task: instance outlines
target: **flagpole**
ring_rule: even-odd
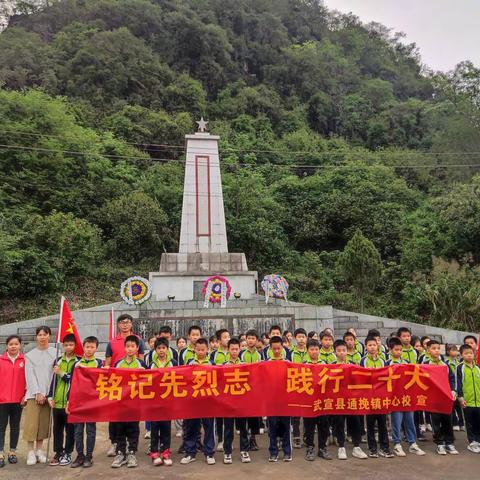
[[[56,338],[56,351],[54,367],[56,365],[59,353],[60,341],[59,336],[62,329],[63,314],[65,298],[64,296],[61,297],[60,310],[59,323]],[[46,455],[47,459],[47,466],[49,463],[49,459],[51,438],[53,422],[53,416],[52,407],[49,410],[49,425]],[[53,377],[53,399],[55,394],[57,376],[54,372]],[[48,397],[47,400],[48,403]]]

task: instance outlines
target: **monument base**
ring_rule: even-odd
[[[150,272],[149,278],[152,285],[152,294],[154,299],[159,301],[166,300],[170,297],[175,297],[175,301],[203,300],[202,290],[204,282],[211,276],[217,274],[226,277],[231,284],[232,296],[236,293],[243,299],[253,298],[258,292],[258,272],[248,270],[246,259],[244,253],[162,253],[159,272]]]

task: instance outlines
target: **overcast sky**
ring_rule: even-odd
[[[470,60],[480,67],[480,0],[324,0],[325,5],[331,9],[336,9],[342,12],[351,12],[360,17],[363,22],[377,21],[396,31],[403,31],[407,36],[406,41],[416,43],[420,50],[423,62],[435,70],[447,71],[453,69],[457,63],[463,60]]]

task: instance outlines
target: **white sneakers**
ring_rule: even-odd
[[[251,462],[251,458],[249,454],[249,452],[243,451],[241,453],[240,451],[241,461],[243,463],[249,463]]]
[[[416,455],[421,456],[422,456],[426,455],[425,451],[424,451],[415,443],[414,443],[409,446],[409,452]]]
[[[437,450],[436,448],[437,454],[442,455],[447,455],[446,449],[445,445],[437,445]]]
[[[223,463],[226,464],[232,464],[232,455],[230,454],[224,454],[224,458]]]
[[[213,465],[217,462],[215,462],[215,458],[212,456],[207,456],[206,459],[206,463],[209,465]]]
[[[352,456],[359,459],[367,459],[368,457],[368,455],[359,447],[354,447],[352,451]]]
[[[45,464],[46,464],[47,460],[47,458],[46,453],[41,450],[37,450],[36,455],[38,461],[38,463]]]
[[[338,450],[338,459],[341,460],[345,460],[347,459],[347,455],[346,450],[344,447],[339,447]]]
[[[180,460],[180,464],[185,465],[189,464],[196,461],[196,457],[190,455],[186,455]]]
[[[401,457],[406,457],[406,454],[402,447],[402,445],[398,443],[399,444],[395,444],[393,448],[393,452],[396,456]]]
[[[219,452],[223,452],[224,448],[223,450],[223,442],[219,442],[217,446],[217,449],[215,449]]]
[[[450,445],[446,445],[446,450],[448,454],[454,455],[458,455],[459,453],[456,449],[454,445],[452,444],[448,444]]]
[[[116,444],[111,444],[107,452],[107,457],[115,457],[117,452],[116,451]]]
[[[32,450],[30,450],[27,455],[27,458],[26,465],[29,466],[35,465],[37,462],[37,458],[35,452]]]
[[[471,442],[467,447],[468,450],[474,453],[480,453],[480,443],[473,441],[475,442]]]

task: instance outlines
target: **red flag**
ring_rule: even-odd
[[[477,344],[477,364],[480,365],[480,334],[479,337]]]
[[[69,308],[67,300],[62,296],[61,303],[60,314],[58,331],[57,336],[57,343],[61,343],[64,337],[68,334],[74,334],[76,339],[76,343],[75,354],[78,356],[82,356],[84,352],[81,339],[76,326],[75,321],[71,312]]]
[[[112,306],[110,313],[109,320],[109,341],[113,340],[115,338],[116,334],[116,328],[114,316],[114,310]]]

